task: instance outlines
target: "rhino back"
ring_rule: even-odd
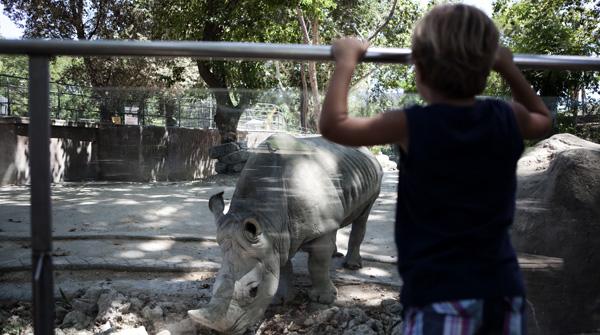
[[[381,166],[374,156],[365,147],[351,147],[339,145],[329,141],[321,137],[313,137],[299,140],[311,144],[320,152],[318,162],[324,166],[324,170],[328,171],[332,180],[336,185],[346,213],[352,212],[356,207],[368,202],[379,195],[383,173]],[[333,157],[327,160],[327,156]],[[334,166],[333,170],[331,167],[332,163]]]
[[[351,222],[378,196],[383,172],[377,160],[364,148],[347,147],[335,144],[320,137],[298,139],[289,135],[272,135],[254,150],[239,178],[230,206],[230,213],[258,216],[265,226],[266,230],[280,236],[287,233],[289,240],[289,250],[292,254],[304,243],[325,233],[333,231]],[[279,243],[283,246],[288,243]]]

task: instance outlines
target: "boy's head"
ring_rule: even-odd
[[[493,22],[487,15],[477,8],[462,4],[448,4],[436,6],[430,11],[417,23],[412,36],[412,58],[417,68],[419,80],[428,87],[447,98],[470,98],[480,93],[484,90],[487,78],[492,67],[498,45],[499,33]]]

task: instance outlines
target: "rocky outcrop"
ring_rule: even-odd
[[[537,310],[537,321],[548,326],[542,333],[571,333],[594,330],[600,328],[600,151],[600,145],[586,141],[569,134],[557,134],[528,149],[520,161],[518,166],[519,184],[516,216],[512,234],[513,242],[518,252],[522,252],[562,258],[564,262],[564,267],[562,272],[551,276],[536,274],[535,277],[526,278],[530,299],[539,306],[531,306]]]
[[[209,151],[209,157],[218,160],[215,165],[215,169],[218,174],[228,174],[241,172],[249,156],[248,148],[246,142],[231,142],[213,146]]]

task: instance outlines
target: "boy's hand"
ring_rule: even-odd
[[[510,67],[514,65],[513,56],[512,51],[508,48],[503,46],[499,46],[496,54],[494,63],[492,67],[493,70],[501,74]]]
[[[342,62],[356,64],[362,57],[366,52],[369,46],[369,42],[365,40],[350,37],[346,37],[336,40],[333,44],[332,53],[337,63],[338,62]]]

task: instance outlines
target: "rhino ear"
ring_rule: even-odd
[[[223,216],[224,207],[224,203],[223,196],[224,192],[223,191],[221,192],[216,194],[210,197],[209,202],[209,207],[210,211],[214,214],[215,220],[217,220],[222,216]]]

